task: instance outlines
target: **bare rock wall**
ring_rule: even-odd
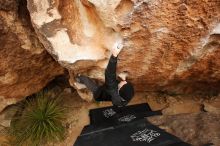
[[[57,75],[63,74],[64,70],[45,50],[43,46],[39,41],[37,36],[31,24],[30,17],[28,11],[26,7],[26,2],[22,0],[1,0],[0,3],[0,67],[0,111],[8,105],[13,104],[27,96],[37,92],[40,90],[50,81]]]
[[[214,95],[219,93],[220,89],[220,56],[220,0],[214,0],[205,1],[195,0],[176,0],[172,1],[166,0],[108,0],[104,1],[100,0],[75,0],[71,1],[67,0],[28,0],[28,7],[33,25],[38,36],[49,53],[63,66],[69,70],[71,78],[70,81],[74,87],[74,76],[78,73],[82,73],[99,80],[104,80],[103,73],[110,54],[110,50],[122,44],[125,47],[119,56],[118,67],[118,72],[128,72],[128,80],[133,82],[137,91],[162,91],[174,94],[209,94]]]

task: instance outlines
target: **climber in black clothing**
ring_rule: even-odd
[[[124,80],[119,82],[116,78],[116,71],[117,61],[117,57],[122,48],[123,47],[115,49],[112,50],[112,54],[110,58],[109,62],[105,71],[105,81],[104,85],[100,86],[99,86],[91,79],[90,78],[83,75],[79,75],[76,77],[76,81],[85,85],[88,89],[92,91],[94,99],[97,101],[112,101],[113,105],[120,107],[123,106],[127,105],[128,103],[134,95],[134,89],[131,83],[127,81]]]

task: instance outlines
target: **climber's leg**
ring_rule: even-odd
[[[93,94],[97,91],[99,87],[92,79],[88,77],[83,75],[80,75],[76,77],[76,81],[80,83],[85,85],[89,90],[93,92]]]
[[[76,81],[79,83],[84,84],[91,92],[92,90],[93,96],[95,101],[111,101],[111,98],[105,95],[104,96],[105,92],[105,85],[102,85],[100,86],[94,82],[95,81],[90,78],[86,76],[82,75],[78,75],[76,78]]]

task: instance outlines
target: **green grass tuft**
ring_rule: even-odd
[[[62,99],[57,97],[52,99],[48,93],[44,91],[37,94],[32,98],[28,100],[25,104],[24,111],[23,109],[22,114],[14,119],[11,124],[10,131],[11,134],[13,138],[12,144],[18,146],[22,145],[35,146],[41,146],[46,144],[50,142],[54,143],[55,142],[63,140],[65,137],[65,128],[62,122],[65,118],[66,109],[62,106],[62,102],[59,100]]]

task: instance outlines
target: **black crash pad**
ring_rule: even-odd
[[[74,145],[75,146],[138,146],[190,146],[189,144],[185,143],[178,138],[153,125],[145,120],[146,119],[142,119],[140,120],[139,120],[128,123],[115,126],[109,127],[105,129],[100,129],[100,131],[87,134],[79,136],[76,141]]]
[[[107,124],[108,126],[118,124],[135,120],[145,117],[147,117],[155,115],[159,115],[162,113],[159,111],[152,111],[147,103],[143,103],[145,104],[140,104],[132,105],[120,108],[113,106],[111,106],[103,108],[93,109],[89,111],[90,121],[91,125],[100,125]],[[109,124],[111,125],[108,125]]]
[[[101,131],[108,129],[113,126],[113,127],[117,127],[119,125],[124,124],[135,121],[140,119],[144,119],[142,118],[147,117],[155,115],[161,115],[161,111],[145,111],[147,112],[137,113],[129,114],[131,113],[117,113],[113,116],[106,120],[106,119],[104,120],[98,124],[97,123],[92,125],[88,125],[84,127],[80,135],[94,132],[92,133]]]

